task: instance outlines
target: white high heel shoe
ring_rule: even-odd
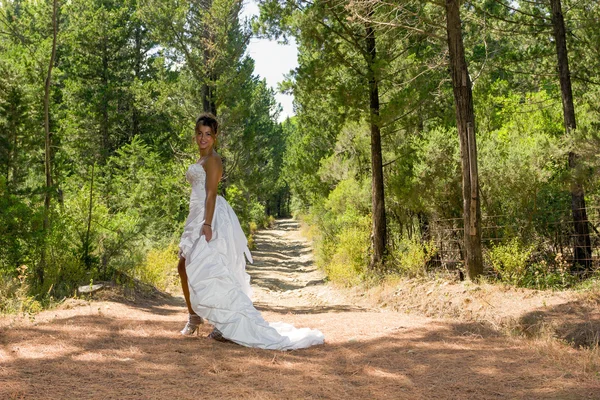
[[[187,322],[183,329],[179,332],[184,336],[191,336],[198,332],[199,325],[203,324],[204,322],[202,318],[197,315],[190,314]]]

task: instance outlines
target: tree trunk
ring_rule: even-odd
[[[215,92],[214,85],[217,79],[216,74],[211,73],[207,83],[202,84],[202,95],[203,111],[206,112],[211,113],[216,116],[217,112],[215,100]]]
[[[58,22],[57,18],[58,8],[57,0],[53,0],[53,5],[52,18],[53,34],[51,55],[49,63],[45,82],[44,103],[44,117],[45,139],[45,175],[46,181],[44,205],[44,216],[43,225],[44,235],[48,234],[50,223],[49,217],[51,204],[51,192],[53,184],[52,180],[51,157],[51,140],[49,111],[51,79],[53,66],[55,61],[58,29]],[[37,269],[36,274],[37,281],[41,286],[44,282],[44,271],[46,263],[46,246],[45,243],[42,247],[41,262]]]
[[[469,278],[474,281],[483,271],[480,222],[481,217],[479,193],[475,128],[475,123],[471,85],[464,53],[459,6],[459,0],[446,0],[447,32],[452,80],[456,111],[457,126],[460,142],[463,189],[463,207],[465,262]]]
[[[421,235],[421,239],[422,243],[428,243],[431,239],[431,234],[430,227],[429,218],[426,213],[422,212],[418,212],[417,217],[419,222],[419,226]]]
[[[585,274],[592,271],[592,251],[583,186],[577,177],[578,157],[576,153],[570,152],[568,156],[568,165],[574,176],[571,182],[572,213],[574,224],[574,234],[573,247],[574,255],[572,272]],[[565,27],[560,0],[551,0],[552,16],[560,82],[565,128],[567,136],[576,129],[576,122],[567,52]]]
[[[205,112],[211,113],[216,116],[217,114],[216,106],[215,85],[218,78],[217,72],[213,69],[205,72],[204,77],[204,83],[202,84],[201,91],[203,110]],[[205,41],[203,52],[204,62],[205,68],[211,65],[214,57],[214,52],[209,48],[209,44],[214,44],[214,40],[208,27],[205,27],[203,36]],[[201,3],[201,7],[204,11],[204,15],[208,15],[210,14],[213,2],[212,0],[203,0]]]
[[[109,65],[107,44],[106,41],[108,40],[105,36],[104,41],[104,45],[102,53],[102,74],[101,78],[102,86],[102,102],[100,108],[101,113],[100,128],[100,134],[102,139],[102,143],[100,151],[102,163],[106,161],[110,153],[109,122],[109,114],[108,110],[109,96]]]
[[[141,25],[138,24],[135,29],[135,54],[134,75],[138,80],[143,81],[141,74],[142,64],[144,56],[142,46],[143,46],[142,29]],[[131,131],[130,138],[137,136],[141,133],[140,126],[140,120],[139,111],[134,99],[132,103],[132,127]]]
[[[366,24],[366,48],[368,55],[368,79],[370,103],[371,158],[372,180],[372,209],[373,251],[370,268],[376,268],[382,264],[384,259],[386,248],[386,224],[384,190],[381,138],[379,122],[380,109],[378,79],[376,73],[376,41],[374,29],[370,23]]]
[[[91,269],[92,264],[92,260],[90,256],[91,240],[91,227],[93,211],[93,192],[94,188],[95,166],[94,162],[91,169],[91,177],[89,199],[88,216],[86,233],[85,238],[83,251],[84,253],[82,258],[87,270]]]
[[[9,141],[10,144],[6,150],[7,156],[6,171],[5,173],[7,185],[7,191],[11,193],[11,187],[16,183],[18,160],[17,156],[18,152],[18,132],[17,121],[19,120],[18,113],[18,105],[15,104],[17,100],[14,94],[15,90],[11,88],[11,99],[9,113]]]

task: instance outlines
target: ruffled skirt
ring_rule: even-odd
[[[212,222],[213,237],[209,243],[201,233],[204,213],[203,207],[197,207],[196,215],[191,212],[181,239],[180,246],[181,255],[185,257],[191,305],[195,312],[215,326],[225,338],[244,346],[278,350],[289,350],[303,348],[324,343],[323,334],[319,331],[306,328],[296,329],[292,325],[281,322],[267,323],[251,301],[250,277],[245,270],[245,256],[252,262],[246,239],[236,215],[224,198],[218,195]]]

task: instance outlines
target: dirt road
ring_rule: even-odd
[[[43,312],[31,320],[9,316],[0,318],[0,399],[233,399],[237,398],[270,399],[600,399],[600,385],[597,377],[575,368],[571,362],[578,352],[565,346],[506,337],[481,325],[427,318],[395,312],[356,307],[345,294],[325,284],[323,276],[313,265],[310,246],[299,234],[297,223],[283,219],[271,230],[261,232],[256,236],[255,265],[248,268],[252,276],[256,303],[268,321],[283,321],[319,329],[325,334],[326,345],[292,352],[265,351],[216,342],[206,338],[211,328],[205,325],[197,337],[181,337],[178,333],[186,318],[182,298],[174,296],[162,296],[131,301],[70,301],[58,309]]]

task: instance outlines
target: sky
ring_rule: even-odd
[[[273,40],[252,38],[247,49],[248,55],[255,60],[255,73],[261,77],[266,79],[267,85],[276,91],[275,99],[281,104],[283,111],[279,117],[279,121],[283,121],[289,116],[294,115],[293,108],[293,96],[284,94],[277,92],[278,83],[284,80],[284,75],[298,66],[297,59],[297,47],[292,38],[287,45],[280,44]],[[259,14],[258,6],[255,0],[245,0],[241,18],[248,18]]]

